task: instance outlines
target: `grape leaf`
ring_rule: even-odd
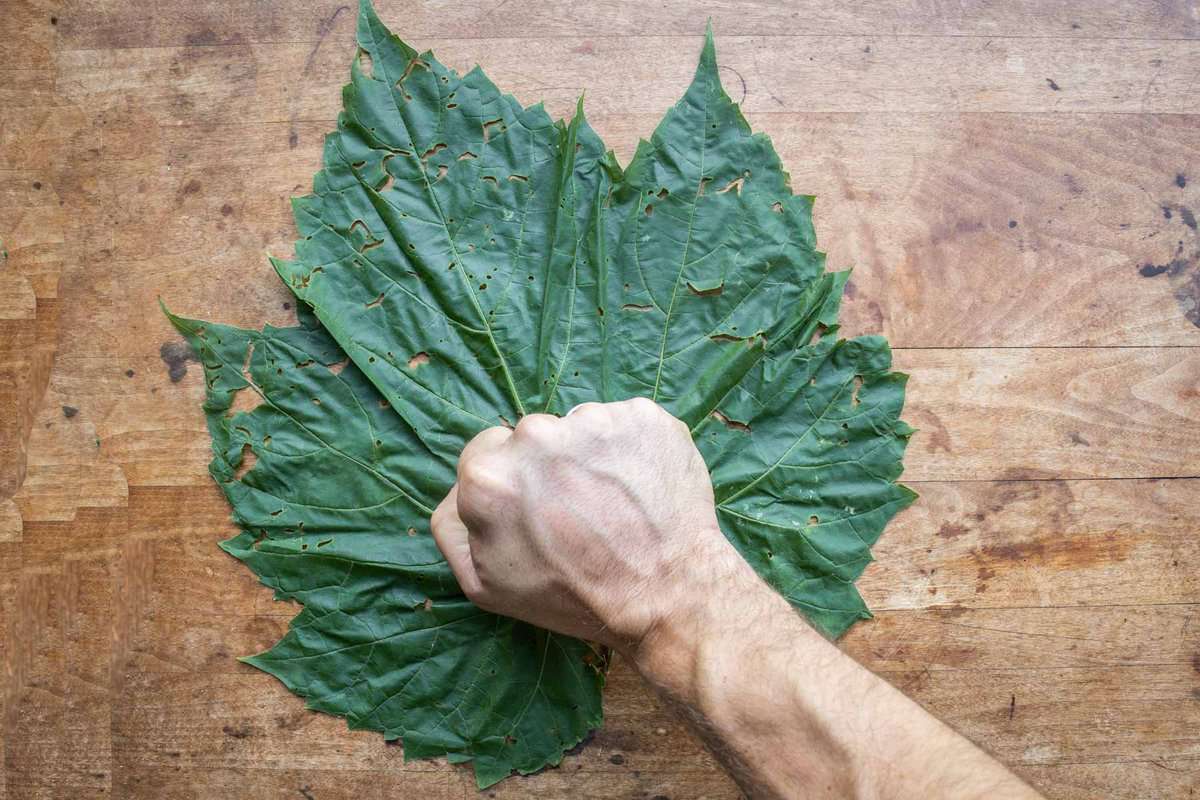
[[[305,606],[278,645],[246,661],[276,676],[314,708],[404,741],[406,756],[472,760],[480,787],[554,763],[600,721],[606,655],[587,644],[480,611],[463,597],[428,533],[429,512],[452,485],[457,454],[475,433],[533,412],[563,413],[579,402],[650,396],[688,424],[712,474],[721,528],[750,564],[824,632],[835,637],[869,614],[854,585],[887,521],[916,497],[897,481],[911,428],[901,421],[905,376],[890,370],[890,350],[882,337],[836,338],[838,305],[849,273],[827,273],[812,228],[812,197],[794,195],[769,138],[753,132],[721,86],[710,30],[691,86],[623,170],[587,123],[580,105],[570,122],[553,121],[540,105],[525,108],[476,69],[461,76],[391,35],[365,0],[358,18],[359,53],[311,195],[293,201],[299,233],[294,259],[272,261],[301,303],[300,326],[248,331],[171,316],[204,363],[207,385],[205,409],[215,455],[209,470],[225,492],[242,533],[222,545],[283,597]],[[233,398],[244,390],[261,399],[252,411],[235,411]]]

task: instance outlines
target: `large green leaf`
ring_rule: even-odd
[[[243,533],[223,545],[282,596],[305,604],[284,640],[249,662],[273,674],[316,708],[404,740],[406,756],[473,760],[480,785],[555,763],[601,719],[602,655],[583,643],[481,612],[463,598],[428,534],[428,514],[453,483],[457,454],[478,431],[536,411],[562,413],[579,402],[650,396],[688,423],[712,473],[722,530],[759,573],[831,637],[869,615],[854,585],[887,521],[916,496],[896,483],[910,428],[900,420],[905,376],[890,371],[890,350],[880,337],[836,338],[836,316],[847,273],[827,273],[813,235],[810,197],[793,195],[770,140],[750,128],[721,86],[710,32],[692,85],[623,171],[578,111],[568,124],[499,92],[478,67],[462,77],[392,36],[364,0],[358,23],[359,54],[312,193],[293,204],[301,235],[294,259],[273,262],[306,310],[299,328],[246,331],[173,317],[205,363],[214,476],[226,492]],[[233,396],[244,389],[263,398],[254,411],[232,413]],[[254,467],[239,477],[247,447],[256,457]]]

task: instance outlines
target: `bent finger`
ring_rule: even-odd
[[[461,588],[468,598],[474,599],[481,592],[481,585],[471,555],[469,531],[459,515],[457,507],[458,488],[456,483],[431,516],[431,527],[435,542],[445,558]]]

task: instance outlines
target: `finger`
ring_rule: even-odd
[[[461,479],[463,464],[482,456],[496,452],[507,442],[514,432],[506,427],[496,426],[482,431],[469,441],[461,454],[458,464],[458,474]]]
[[[456,484],[435,510],[431,518],[431,527],[436,544],[445,558],[464,593],[472,600],[481,592],[481,585],[471,556],[469,532],[458,513],[457,506],[458,489]]]

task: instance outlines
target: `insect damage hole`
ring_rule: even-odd
[[[732,191],[736,191],[736,194],[740,196],[745,180],[746,180],[745,175],[732,180],[717,192],[719,194],[724,194]]]
[[[234,476],[234,480],[241,481],[246,474],[253,469],[257,461],[257,456],[249,443],[245,443],[242,447],[239,461],[235,469]]]
[[[648,312],[653,309],[653,305],[648,305],[628,303],[621,306],[622,311],[632,311],[642,313]]]
[[[357,56],[358,70],[365,76],[374,79],[373,64],[373,60],[371,54],[363,48],[359,48]]]
[[[444,179],[448,172],[449,166],[442,164],[438,165],[435,180],[435,182],[439,182]]]
[[[393,183],[394,179],[388,168],[388,161],[397,155],[394,153],[387,153],[381,160],[379,165],[380,169],[383,173],[383,177],[374,187],[376,193],[381,193],[390,189]]]
[[[724,290],[724,283],[722,282],[714,286],[710,286],[703,284],[698,286],[689,281],[686,284],[688,289],[693,295],[701,297],[713,297],[720,296]]]
[[[404,83],[417,69],[430,69],[430,65],[422,59],[414,57],[408,63],[403,73],[397,81],[397,86]]]
[[[376,308],[380,306],[383,302],[387,293],[381,292],[375,299],[365,304],[365,308],[370,309]]]
[[[820,518],[816,515],[810,515],[808,519],[808,526],[816,526],[820,524]]]
[[[713,419],[718,421],[728,429],[746,433],[752,432],[749,424],[733,420],[718,410],[714,410],[711,415]]]
[[[483,143],[488,143],[494,134],[493,128],[499,127],[499,133],[505,130],[502,117],[483,122],[482,129]]]
[[[447,148],[447,144],[443,142],[437,142],[420,156],[421,161],[426,161],[439,152]]]
[[[853,387],[851,397],[851,406],[858,406],[861,402],[859,395],[861,389],[863,385],[863,379],[861,375],[855,375],[853,379]]]
[[[430,357],[427,352],[422,351],[417,353],[416,353],[408,360],[407,364],[409,369],[415,369],[430,362]]]
[[[473,160],[479,157],[476,154],[468,150],[458,156],[459,161],[469,160]]]

